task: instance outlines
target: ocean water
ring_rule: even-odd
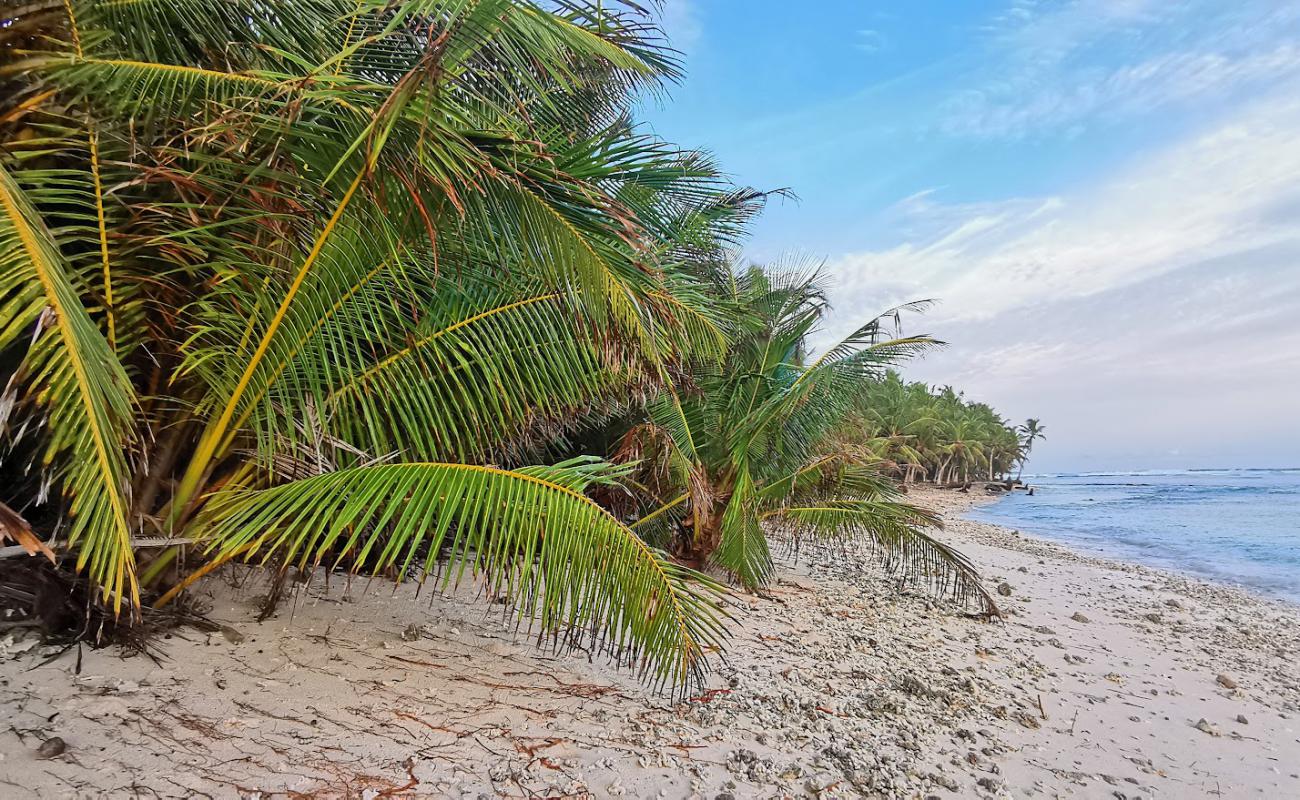
[[[1300,469],[1232,469],[1038,475],[1024,479],[1036,489],[1033,498],[1020,491],[969,513],[969,518],[1017,529],[1091,553],[1175,571],[1251,589],[1260,593],[1300,603]]]

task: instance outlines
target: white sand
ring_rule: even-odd
[[[415,599],[413,589],[315,584],[266,624],[253,622],[260,581],[238,588],[214,579],[202,588],[214,596],[213,616],[239,634],[180,632],[164,643],[165,662],[86,650],[80,676],[73,675],[75,653],[35,669],[41,648],[18,636],[0,637],[0,796],[327,797],[772,797],[835,796],[944,797],[1300,797],[1300,609],[1137,566],[1086,558],[1060,547],[950,516],[974,500],[961,494],[929,492],[918,498],[950,514],[947,536],[983,567],[990,587],[1010,583],[1006,624],[980,624],[914,591],[895,593],[893,582],[872,569],[861,573],[840,553],[785,567],[769,598],[742,597],[735,640],[706,690],[680,705],[648,692],[631,676],[578,654],[551,656],[534,648],[497,609],[474,602],[472,595]],[[68,743],[63,756],[39,760],[35,748],[55,734]]]

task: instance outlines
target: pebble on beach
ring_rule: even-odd
[[[42,759],[49,759],[57,757],[63,754],[66,749],[66,743],[61,737],[55,736],[43,741],[36,751],[37,758]]]

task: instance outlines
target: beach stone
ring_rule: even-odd
[[[1245,725],[1249,724],[1248,719],[1244,714],[1238,714],[1236,717],[1236,722],[1240,724]]]
[[[1002,790],[1003,782],[999,779],[985,776],[976,781],[978,786],[985,789],[990,792],[995,794]]]
[[[64,753],[66,749],[66,743],[61,737],[55,736],[44,741],[38,748],[36,752],[37,759],[49,759],[54,758]]]
[[[1225,688],[1230,689],[1236,689],[1238,686],[1237,682],[1231,677],[1223,672],[1216,676],[1216,681]]]
[[[1162,616],[1158,613],[1151,612],[1143,615],[1143,619],[1149,622],[1157,624],[1161,623],[1163,620]]]
[[[1089,618],[1080,612],[1075,612],[1070,619],[1076,622],[1085,624],[1092,622]]]
[[[997,586],[996,590],[1000,596],[1011,597],[1013,590],[1010,584],[1004,581]]]
[[[1199,730],[1211,736],[1218,736],[1220,735],[1218,731],[1209,721],[1202,717],[1194,726]]]
[[[1177,610],[1183,610],[1183,607],[1179,600],[1173,599],[1168,599],[1165,601],[1165,605],[1170,608]]]

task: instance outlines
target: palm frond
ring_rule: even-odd
[[[46,466],[57,469],[71,515],[68,542],[78,548],[77,568],[85,569],[119,611],[124,597],[135,606],[139,603],[128,515],[126,450],[132,442],[131,424],[134,400],[130,382],[100,330],[87,313],[56,241],[23,191],[4,168],[0,166],[0,298],[0,350],[25,331],[37,330],[20,370],[20,376],[47,409]]]
[[[712,562],[734,574],[748,590],[753,590],[766,585],[774,570],[774,565],[760,519],[753,484],[747,470],[742,469],[721,521],[721,538],[711,558]]]
[[[541,468],[530,473],[459,464],[409,463],[347,469],[256,492],[229,492],[212,498],[201,524],[214,537],[210,548],[219,559],[237,554],[309,565],[346,558],[369,573],[395,568],[399,575],[440,573],[443,588],[470,570],[493,596],[505,596],[526,620],[563,645],[562,637],[581,632],[625,662],[663,682],[679,685],[700,677],[708,654],[723,642],[721,589],[712,581],[675,564],[649,547],[609,513],[568,486],[547,479],[556,476],[572,484],[578,466]]]
[[[651,545],[662,549],[668,547],[677,528],[682,523],[689,508],[687,502],[692,497],[688,491],[651,510],[631,524],[630,528]]]
[[[409,459],[473,459],[515,450],[536,426],[553,431],[567,428],[581,410],[626,391],[644,378],[635,351],[585,318],[585,309],[576,295],[521,284],[456,288],[452,282],[440,282],[436,304],[425,309],[425,321],[412,339],[340,376],[322,402],[337,431],[359,446],[378,452],[401,450]]]
[[[940,527],[940,518],[931,511],[903,503],[873,500],[836,500],[813,506],[785,506],[766,512],[763,519],[796,542],[826,543],[850,539],[867,540],[880,550],[887,568],[906,579],[917,581],[964,604],[974,603],[985,613],[1000,615],[992,596],[984,589],[978,572],[972,562],[958,551],[926,533],[924,527]]]

